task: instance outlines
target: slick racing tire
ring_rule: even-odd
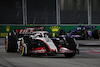
[[[18,39],[16,35],[10,35],[12,36],[8,36],[8,41],[6,42],[8,42],[6,46],[6,52],[16,52],[17,50],[17,39]]]
[[[77,48],[76,47],[77,45],[74,38],[67,37],[66,39],[67,41],[67,48],[74,51],[75,52],[71,53],[63,54],[67,57],[71,57],[70,58],[75,56]]]
[[[68,49],[76,51],[76,47],[77,45],[74,38],[67,37],[66,39],[67,41],[67,47]]]
[[[24,38],[24,42],[27,46],[28,50],[31,50],[32,48],[32,40],[33,39],[29,38],[29,36],[25,36]]]
[[[98,30],[94,30],[92,33],[93,38],[95,39],[99,39],[99,31]]]

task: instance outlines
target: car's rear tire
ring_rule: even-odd
[[[95,39],[99,39],[99,31],[98,30],[94,30],[92,33],[93,38]]]
[[[7,40],[8,43],[6,45],[6,52],[16,52],[17,50],[17,45],[18,47],[17,43],[17,39],[18,39],[16,35],[10,35],[12,36],[8,36],[8,42]]]

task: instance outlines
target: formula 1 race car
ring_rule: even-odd
[[[5,48],[7,52],[19,52],[22,56],[26,55],[39,54],[44,54],[48,55],[53,54],[63,54],[67,57],[71,57],[75,56],[75,54],[79,51],[78,46],[78,45],[75,40],[74,38],[64,37],[66,36],[62,37],[64,36],[59,36],[58,38],[54,37],[49,37],[49,32],[43,30],[43,27],[37,27],[33,28],[19,29],[14,30],[12,34],[10,32],[8,36],[6,36],[5,41],[5,46],[6,44]],[[36,30],[37,29],[39,30]]]
[[[99,31],[98,30],[94,30],[93,32],[88,29],[95,29],[97,27],[95,26],[80,26],[78,27],[77,27],[73,30],[69,32],[68,37],[79,39],[86,39],[94,37],[92,38],[97,39],[99,38],[99,33],[98,35]]]

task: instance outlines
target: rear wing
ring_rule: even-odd
[[[95,26],[83,26],[87,29],[95,29],[97,27]]]
[[[95,29],[97,27],[95,26],[78,26],[86,29]]]
[[[31,34],[36,31],[44,31],[46,29],[43,27],[28,27],[24,29],[17,29],[13,32],[16,32],[18,34]]]

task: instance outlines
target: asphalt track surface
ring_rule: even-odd
[[[62,54],[58,54],[54,56],[39,56],[35,55],[29,56],[21,56],[20,54],[16,53],[6,53],[4,43],[4,38],[0,38],[0,67],[100,67],[100,45],[99,47],[100,40],[77,40],[77,43],[81,44],[85,43],[83,44],[87,45],[91,43],[94,43],[92,44],[93,46],[83,46],[79,46],[80,52],[80,54],[77,54],[75,57],[71,58],[64,58],[66,57]],[[98,46],[95,46],[93,45],[97,45]]]

